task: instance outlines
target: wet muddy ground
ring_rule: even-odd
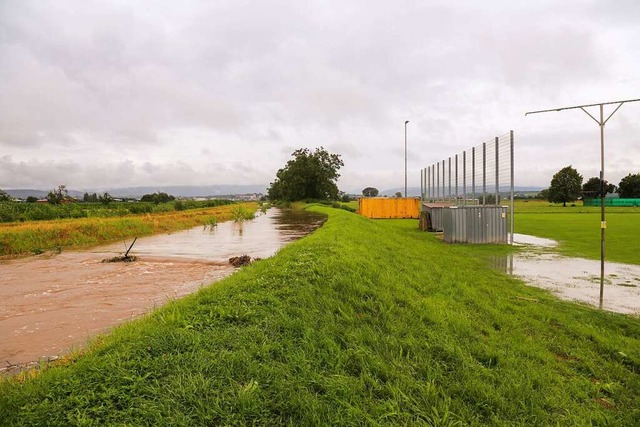
[[[523,252],[494,260],[494,265],[503,271],[518,277],[531,285],[549,290],[561,298],[586,303],[597,307],[599,303],[600,281],[600,261],[561,256],[551,250],[556,243],[552,240],[523,235],[514,234],[514,243],[525,246]],[[640,315],[640,266],[634,265],[606,262],[605,266],[604,299],[603,309],[610,311],[629,314]]]
[[[254,258],[265,258],[271,256],[284,245],[311,232],[322,224],[324,217],[304,211],[281,210],[273,208],[255,219],[241,224],[231,222],[221,223],[214,227],[200,227],[176,233],[139,238],[131,252],[139,260],[129,263],[101,263],[103,259],[123,253],[126,249],[124,242],[82,251],[72,251],[0,262],[0,362],[3,370],[35,361],[54,358],[84,344],[87,338],[122,322],[148,312],[170,300],[192,293],[202,286],[224,278],[236,270],[227,262],[230,257],[246,254]]]

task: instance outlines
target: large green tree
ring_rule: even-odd
[[[553,177],[549,189],[548,200],[553,203],[562,203],[566,208],[566,203],[577,200],[581,196],[582,183],[583,177],[572,166],[568,166],[558,171]]]
[[[600,188],[601,182],[599,177],[590,177],[585,183],[582,187],[582,194],[583,198],[597,198],[601,197],[601,192]],[[616,192],[616,186],[607,182],[609,181],[604,180],[604,187],[603,185],[604,195]]]
[[[629,174],[620,181],[618,188],[618,192],[621,198],[640,198],[640,173],[638,174]]]
[[[380,191],[376,188],[372,187],[367,187],[362,190],[362,192],[363,196],[368,197],[374,197],[378,196],[379,192]]]
[[[292,154],[293,159],[289,160],[285,166],[277,171],[276,178],[271,184],[268,193],[269,199],[291,201],[307,199],[337,199],[339,191],[336,182],[339,177],[338,171],[344,164],[339,154],[333,154],[320,147],[312,151],[306,148],[295,150]]]
[[[158,193],[147,194],[143,195],[140,200],[142,202],[152,202],[156,204],[165,203],[175,200],[175,197],[164,192],[156,192]],[[109,193],[104,193],[107,194]]]

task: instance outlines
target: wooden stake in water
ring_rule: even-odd
[[[124,258],[128,258],[128,254],[130,250],[131,250],[137,239],[137,237],[135,237],[133,241],[127,250],[124,255]]]

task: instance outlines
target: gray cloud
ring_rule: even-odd
[[[312,2],[163,2],[145,3],[53,1],[3,1],[0,5],[0,187],[48,187],[62,183],[75,187],[163,184],[268,183],[296,148],[321,146],[342,153],[345,163],[340,185],[349,190],[371,185],[381,188],[400,186],[403,182],[403,122],[409,120],[410,185],[419,185],[418,169],[514,128],[518,152],[528,161],[519,163],[517,177],[520,185],[546,185],[551,172],[570,163],[587,171],[599,168],[582,144],[598,144],[595,124],[572,113],[523,118],[526,110],[591,102],[640,97],[637,71],[640,9],[634,1],[621,2],[613,9],[603,0],[586,3],[577,0],[532,2],[492,1],[485,2],[405,1],[392,5],[382,1]],[[611,140],[608,169],[615,176],[637,171],[640,103],[624,107],[606,128]]]

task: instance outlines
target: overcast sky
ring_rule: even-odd
[[[547,186],[554,172],[571,163],[586,178],[597,175],[600,163],[599,127],[579,109],[524,117],[526,111],[590,103],[640,98],[640,0],[486,1],[302,1],[128,1],[0,0],[0,188],[52,188],[60,183],[74,189],[160,185],[268,184],[297,147],[323,147],[344,157],[339,188],[358,192],[367,185],[383,189],[404,186],[404,121],[408,119],[409,186],[420,186],[419,169],[514,129],[517,185]],[[606,126],[606,178],[617,184],[627,173],[640,173],[640,102],[625,104]]]

